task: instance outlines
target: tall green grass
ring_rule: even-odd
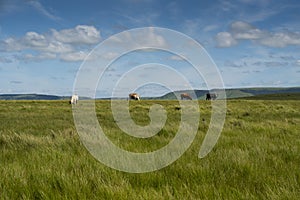
[[[154,172],[141,174],[132,174],[114,170],[105,166],[92,157],[79,140],[73,121],[71,107],[67,101],[0,101],[0,199],[7,199],[300,199],[300,114],[299,101],[291,100],[287,101],[241,100],[229,100],[227,107],[227,116],[222,134],[213,150],[203,160],[197,157],[200,147],[209,125],[211,105],[209,101],[199,101],[200,111],[199,129],[196,137],[190,148],[177,161],[165,168]],[[152,101],[130,101],[131,114],[137,124],[145,125],[149,123],[148,111],[150,106],[155,103],[161,104],[167,109],[168,117],[166,125],[156,136],[148,139],[137,139],[126,135],[119,130],[111,114],[109,101],[97,101],[96,106],[99,123],[109,138],[120,147],[131,151],[142,152],[152,151],[165,145],[173,138],[177,131],[180,120],[180,110],[176,109],[179,105],[177,101]]]

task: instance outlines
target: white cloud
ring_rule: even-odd
[[[180,56],[174,55],[173,54],[170,58],[171,60],[175,60],[180,61],[187,59],[185,58]]]
[[[27,32],[25,36],[19,39],[13,38],[12,37],[5,39],[2,42],[1,40],[0,49],[2,51],[9,52],[16,51],[20,51],[26,49],[34,49],[39,48],[43,46],[46,46],[48,42],[44,40],[43,36],[40,35],[34,32]]]
[[[82,52],[89,50],[90,47],[85,45],[97,44],[101,38],[99,29],[98,31],[94,26],[79,25],[74,28],[70,29],[64,29],[59,31],[52,29],[50,32],[41,34],[33,31],[27,32],[23,37],[17,38],[10,37],[0,41],[0,51],[4,52],[8,52],[18,54],[17,59],[24,61],[40,61],[44,59],[56,59],[58,53],[61,59],[65,61],[82,61],[87,54]],[[32,51],[33,53],[28,54],[28,51]]]
[[[166,47],[167,45],[165,39],[164,40],[163,36],[159,35],[154,32],[155,29],[151,27],[150,27],[148,32],[143,34],[140,34],[138,38],[136,39],[139,41],[143,44],[147,45],[146,46],[150,45],[151,46]]]
[[[53,20],[57,20],[61,19],[57,16],[56,16],[48,11],[38,0],[29,0],[31,1],[26,2],[42,14],[47,17]]]
[[[115,52],[107,52],[107,53],[100,55],[98,55],[107,60],[111,60],[119,56],[120,56],[120,54]]]
[[[232,23],[230,27],[230,31],[235,39],[258,39],[264,36],[265,33],[262,31],[247,23],[239,21]]]
[[[127,49],[135,48],[137,46],[142,46],[146,48],[152,48],[150,47],[159,48],[167,48],[167,43],[164,37],[161,35],[155,32],[155,28],[151,27],[138,31],[131,31],[125,32],[120,35],[115,35],[111,37],[108,44],[118,48],[118,50],[122,50],[119,48],[124,47]]]
[[[40,48],[47,47],[49,43],[44,35],[39,34],[35,32],[27,32],[25,36],[22,38],[20,42],[24,47],[29,48]]]
[[[75,48],[70,45],[62,43],[58,41],[54,41],[50,42],[48,46],[44,48],[40,48],[40,50],[48,52],[57,53],[65,53],[70,52],[74,50],[74,49]]]
[[[300,45],[300,33],[298,32],[288,32],[284,33],[271,33],[270,32],[269,37],[264,37],[259,40],[259,43],[266,46],[275,47],[285,47],[291,45]]]
[[[226,12],[232,11],[232,10],[236,9],[237,6],[236,3],[235,3],[228,1],[223,1],[225,0],[219,2],[219,4],[221,9]]]
[[[41,61],[44,59],[60,59],[67,62],[75,62],[82,61],[86,58],[91,47],[90,45],[98,43],[101,38],[99,30],[92,26],[79,25],[70,29],[56,30],[52,29],[50,32],[44,33],[39,33],[31,31],[18,38],[13,38],[11,37],[0,41],[0,51],[17,54],[16,59],[27,62],[32,61]],[[149,28],[140,32],[128,32],[127,34],[123,34],[120,38],[111,39],[113,45],[103,53],[87,57],[91,60],[96,59],[100,57],[106,59],[112,59],[120,55],[120,51],[125,47],[126,48],[135,47],[135,45],[153,48],[166,48],[167,46],[164,36],[156,32],[154,28]]]
[[[199,28],[201,25],[201,20],[195,19],[187,19],[189,20],[185,20],[183,26],[184,33],[188,34],[189,35],[197,35],[195,34],[199,33]]]
[[[52,29],[52,33],[55,39],[58,41],[65,43],[84,44],[95,44],[99,42],[101,38],[100,35],[100,31],[98,30],[93,26],[81,25],[79,25],[72,29],[66,29],[59,31]]]
[[[222,32],[218,33],[216,37],[217,45],[219,47],[229,47],[233,46],[237,44],[237,42],[233,37],[231,33],[227,32]]]
[[[247,31],[255,28],[254,27],[254,26],[251,25],[247,23],[240,21],[235,21],[237,22],[233,22],[230,26],[232,32],[242,32]]]
[[[204,32],[207,32],[215,30],[220,26],[217,25],[207,25],[209,26],[205,26],[203,29]]]
[[[43,53],[39,55],[38,58],[41,59],[54,59],[58,56],[54,53]]]
[[[78,52],[74,52],[63,54],[60,56],[60,59],[64,61],[71,62],[83,61],[86,57],[88,54],[86,52],[80,51]]]
[[[73,51],[73,47],[71,45],[62,43],[62,42],[55,40],[52,39],[51,36],[46,35],[42,35],[35,32],[27,32],[23,37],[18,39],[12,38],[8,38],[1,42],[0,45],[0,50],[2,51],[9,52],[26,50],[45,51],[43,52],[61,53],[69,52]]]
[[[0,42],[0,51],[10,52],[11,51],[19,51],[23,49],[24,48],[21,42],[19,42],[14,38],[10,38],[12,37],[5,39],[4,40]]]
[[[217,46],[220,47],[230,47],[236,45],[241,40],[249,40],[261,45],[265,46],[274,47],[285,47],[291,45],[300,45],[300,32],[270,32],[265,30],[261,30],[257,28],[246,22],[236,21],[230,25],[229,32],[221,32],[217,34],[216,38]]]

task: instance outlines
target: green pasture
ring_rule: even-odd
[[[200,116],[198,133],[190,148],[176,161],[170,165],[157,171],[139,174],[126,173],[109,168],[95,159],[86,149],[81,142],[75,128],[72,113],[72,108],[68,101],[11,101],[0,101],[0,199],[174,199],[296,199],[300,199],[300,113],[299,100],[227,100],[227,115],[223,130],[217,144],[209,154],[202,159],[198,158],[200,147],[209,125],[211,113],[211,102],[199,100]],[[134,152],[148,152],[161,148],[170,142],[178,130],[180,122],[180,110],[179,103],[174,100],[152,100],[130,101],[130,109],[132,118],[138,125],[148,125],[150,120],[148,114],[150,106],[154,104],[161,104],[166,109],[168,118],[164,128],[153,137],[145,139],[131,137],[123,133],[116,124],[110,109],[110,101],[99,101],[95,104],[99,123],[112,142],[124,149]]]

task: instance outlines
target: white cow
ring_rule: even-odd
[[[70,102],[70,104],[77,104],[77,103],[79,99],[78,95],[72,95]]]

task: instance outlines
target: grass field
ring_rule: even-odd
[[[300,113],[299,100],[228,100],[227,105],[227,115],[222,134],[213,150],[203,159],[198,158],[198,152],[209,125],[211,105],[209,101],[199,101],[200,111],[200,123],[197,135],[192,145],[177,161],[163,169],[153,172],[141,174],[126,173],[109,168],[94,159],[81,143],[78,136],[74,125],[71,106],[65,101],[0,101],[0,199],[296,199],[300,199]],[[133,119],[140,125],[147,125],[149,121],[148,113],[150,104],[159,103],[167,109],[168,117],[165,127],[154,137],[147,139],[137,139],[124,135],[116,125],[110,110],[110,101],[97,101],[97,116],[104,131],[113,142],[122,148],[136,152],[152,151],[166,145],[175,135],[180,121],[180,113],[177,101],[169,101],[147,100],[138,102],[131,102],[130,106]],[[134,112],[142,112],[137,117]]]

